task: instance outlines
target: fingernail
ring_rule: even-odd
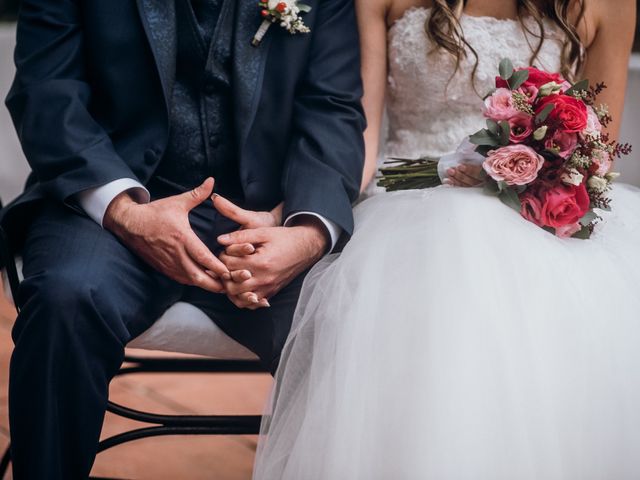
[[[249,299],[250,302],[255,304],[260,303],[259,299],[258,299],[257,295],[251,295],[250,294]]]
[[[223,279],[229,281],[227,280],[231,280],[231,274],[227,272],[228,273],[223,273],[222,276]]]
[[[214,202],[215,200],[219,195],[220,194],[214,193],[213,193],[211,197]]]
[[[271,306],[267,299],[265,298],[261,300],[260,299],[260,304],[265,307],[269,307]]]
[[[228,234],[223,234],[218,237],[218,241],[221,242],[225,242],[229,241],[230,237]]]
[[[455,170],[452,168],[451,168],[447,170],[447,172],[450,176],[451,175],[455,173]]]
[[[252,278],[252,275],[250,271],[244,270],[241,275],[244,280],[247,280]]]
[[[255,252],[255,248],[251,245],[247,245],[245,248],[245,251],[249,254],[250,254]]]

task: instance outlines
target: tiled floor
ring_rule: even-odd
[[[248,436],[233,437],[170,437],[141,440],[112,450],[98,456],[93,472],[96,476],[132,479],[164,479],[181,480],[200,479],[233,480],[248,479],[251,475],[251,467],[256,446],[256,437]],[[196,414],[260,413],[271,382],[269,375],[209,375],[203,374],[167,375],[146,374],[115,380],[111,387],[111,398],[122,404],[159,413]],[[0,296],[0,449],[4,450],[8,442],[7,395],[8,365],[12,347],[10,332],[15,316],[13,308]],[[107,414],[102,435],[109,436],[140,424]]]

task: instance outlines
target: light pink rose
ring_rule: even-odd
[[[582,229],[581,223],[576,223],[558,227],[556,227],[555,231],[555,235],[561,238],[566,238],[571,237]]]
[[[544,164],[544,158],[536,153],[532,148],[519,144],[502,147],[489,152],[487,157],[483,164],[483,168],[491,178],[497,181],[503,181],[508,185],[525,185],[530,183],[537,178],[538,173]]]
[[[503,120],[507,120],[519,113],[514,104],[511,90],[504,88],[498,88],[492,95],[485,100],[485,104],[484,115],[489,118],[497,122]]]
[[[566,159],[572,155],[576,148],[578,141],[577,134],[560,131],[556,131],[553,136],[549,137],[545,142],[545,148],[548,150],[553,151],[562,158]]]
[[[522,143],[527,140],[529,136],[533,133],[533,116],[520,112],[508,120],[511,129],[510,138],[511,142],[516,143]]]
[[[587,126],[582,134],[589,135],[594,137],[598,137],[598,134],[601,133],[603,127],[597,115],[590,105],[587,109]]]
[[[597,167],[598,167],[595,173],[599,176],[603,176],[607,174],[610,170],[613,162],[609,153],[605,151],[601,150],[592,150],[592,160]]]

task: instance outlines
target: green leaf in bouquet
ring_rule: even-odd
[[[536,124],[540,124],[544,122],[548,117],[553,110],[554,110],[555,106],[553,103],[548,103],[540,113],[536,116],[535,121]]]
[[[584,227],[588,226],[590,224],[594,221],[599,218],[597,214],[592,210],[590,210],[580,219],[579,223]]]
[[[499,67],[499,71],[500,77],[504,80],[509,80],[512,76],[514,72],[514,68],[512,63],[510,59],[505,58],[500,61]]]
[[[512,76],[509,78],[508,83],[511,90],[515,90],[519,88],[529,77],[529,71],[525,69],[526,70],[521,70],[514,72]]]
[[[502,189],[499,194],[499,198],[503,203],[516,211],[520,214],[521,208],[521,203],[518,194],[511,188],[507,187]]]
[[[585,240],[590,238],[592,231],[589,227],[585,226],[583,226],[579,231],[575,233],[572,237],[573,238]]]
[[[478,145],[475,150],[476,152],[484,157],[488,157],[489,152],[495,149],[495,147],[490,145]]]
[[[300,11],[304,13],[309,13],[312,9],[312,7],[306,4],[302,3],[298,3],[296,4]]]
[[[566,91],[565,92],[566,96],[567,95],[575,96],[578,93],[582,91],[587,91],[589,88],[589,81],[588,79],[584,79],[576,83]]]
[[[510,141],[510,137],[511,129],[510,124],[506,121],[502,120],[504,121],[499,122],[500,132],[500,144],[504,146],[505,146],[509,145]]]
[[[486,119],[487,130],[496,136],[499,136],[499,127],[498,123],[491,119]]]
[[[477,145],[500,146],[499,138],[491,133],[488,129],[483,129],[469,137],[469,141],[473,144]]]
[[[488,179],[485,183],[483,188],[485,193],[493,196],[497,196],[500,192],[500,187],[498,183],[494,180],[492,179]]]

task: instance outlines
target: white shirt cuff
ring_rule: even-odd
[[[77,194],[76,198],[81,207],[89,217],[97,223],[102,226],[105,213],[110,204],[116,196],[123,192],[128,191],[132,194],[137,202],[142,203],[149,203],[150,199],[150,195],[147,189],[138,181],[130,178],[121,178],[108,183],[102,186],[85,190]]]
[[[309,215],[318,218],[322,223],[325,227],[330,237],[331,246],[330,247],[329,252],[333,251],[342,233],[342,228],[340,227],[334,222],[328,219],[323,216],[313,212],[305,211],[301,211],[290,215],[285,221],[284,224],[285,227],[290,226],[294,218],[301,215]]]

